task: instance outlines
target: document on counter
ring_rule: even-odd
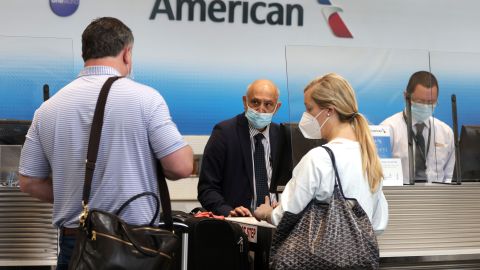
[[[383,170],[384,179],[383,180],[383,186],[403,186],[403,174],[401,162],[401,159],[397,158],[380,158]]]
[[[254,217],[227,217],[224,219],[234,222],[241,223],[250,225],[266,227],[271,228],[275,228],[277,227],[265,221],[259,221]]]
[[[226,217],[225,219],[229,221],[238,223],[247,236],[249,242],[253,243],[257,243],[257,239],[258,231],[263,229],[259,229],[259,227],[263,227],[264,232],[266,230],[271,231],[271,230],[276,228],[275,226],[265,221],[259,221],[254,217]]]

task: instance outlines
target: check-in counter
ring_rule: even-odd
[[[389,187],[384,187],[384,192],[388,202],[390,214],[388,227],[384,234],[378,238],[381,258],[381,269],[480,269],[480,183],[463,183],[459,185],[429,184],[417,184],[413,186]]]
[[[23,266],[51,266],[56,265],[58,238],[57,231],[52,224],[52,204],[41,202],[20,191],[18,185],[18,166],[21,149],[20,145],[0,145],[0,270],[4,267]]]
[[[7,266],[51,266],[56,265],[58,238],[57,231],[52,225],[52,205],[47,203],[43,203],[22,192],[16,187],[0,187],[0,268]]]
[[[384,187],[384,192],[388,200],[390,213],[389,224],[384,234],[378,238],[381,252],[381,269],[480,269],[480,182],[478,183],[463,183],[459,185],[425,184],[417,184],[413,186]],[[1,187],[0,192],[0,266],[19,265],[55,265],[57,249],[57,232],[51,224],[51,205],[40,202],[19,191],[17,187]],[[197,188],[198,178],[194,177],[177,181],[168,181],[173,209],[188,212],[199,205],[197,198]],[[192,144],[196,154],[201,156],[203,148]]]
[[[384,192],[389,204],[390,217],[388,227],[384,234],[377,238],[380,246],[381,268],[390,270],[399,269],[480,269],[480,183],[462,183],[461,185],[427,184],[417,184],[413,186],[384,187]],[[182,209],[183,204],[196,204],[196,184],[198,180],[192,178],[187,180],[190,184],[186,182],[170,182],[169,186],[173,197],[172,205],[177,209]],[[254,247],[261,246],[258,240],[253,243]],[[182,190],[177,193],[177,189]]]
[[[462,183],[461,185],[419,184],[414,186],[392,187],[384,187],[384,192],[389,203],[390,217],[387,229],[383,235],[378,237],[381,253],[381,269],[480,269],[480,183]],[[29,265],[55,265],[57,249],[57,233],[51,224],[51,205],[40,202],[21,192],[16,188],[2,187],[0,191],[0,266]],[[196,179],[188,179],[175,183],[182,187],[182,197],[174,196],[173,204],[180,208],[187,202],[186,208],[196,205],[194,192],[196,185]],[[189,197],[183,188],[188,182],[192,187],[192,193]],[[171,193],[175,195],[177,186],[170,185]]]
[[[390,217],[387,229],[383,235],[378,237],[380,247],[381,269],[473,269],[480,269],[480,182],[465,182],[460,185],[428,184],[417,184],[413,186],[384,187],[384,192],[389,204]],[[188,212],[199,204],[197,200],[197,188],[198,178],[191,178],[180,181],[169,181],[169,187],[172,198],[172,208]],[[187,140],[200,160],[207,139],[201,136],[186,136]]]

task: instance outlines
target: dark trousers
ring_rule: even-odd
[[[76,236],[72,235],[73,236],[66,236],[61,233],[60,235],[59,244],[60,251],[57,260],[57,266],[56,270],[68,270],[68,265],[72,255],[76,240]]]

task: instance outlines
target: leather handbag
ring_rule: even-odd
[[[111,77],[105,82],[100,93],[96,106],[91,129],[87,154],[85,179],[82,204],[83,211],[80,217],[80,224],[76,242],[68,269],[74,270],[129,269],[168,269],[173,261],[174,253],[180,243],[178,237],[173,232],[173,225],[170,199],[166,182],[161,166],[157,163],[157,178],[162,210],[162,219],[165,225],[161,227],[155,226],[159,212],[159,202],[158,195],[152,192],[145,192],[134,196],[128,200],[114,213],[109,212],[98,209],[89,209],[88,203],[93,175],[99,147],[105,106],[109,90],[114,81],[122,77]],[[129,225],[118,216],[127,205],[135,200],[145,196],[152,196],[156,202],[156,211],[149,224],[144,226]]]
[[[328,147],[322,146],[330,156],[335,173],[335,184],[330,203],[320,202],[313,199],[300,214],[285,212],[277,228],[272,240],[270,263],[272,269],[304,269],[330,270],[337,269],[379,269],[379,247],[369,218],[356,199],[346,198],[343,192],[333,153]]]

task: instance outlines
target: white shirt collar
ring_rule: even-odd
[[[115,69],[115,68],[108,66],[87,66],[79,73],[78,77],[84,76],[97,75],[106,75],[117,76],[121,76],[120,72]]]
[[[264,131],[261,132],[250,125],[250,123],[248,123],[250,136],[252,138],[256,135],[260,133],[262,133],[267,140],[269,140],[269,130],[270,124],[268,125],[267,126]]]

